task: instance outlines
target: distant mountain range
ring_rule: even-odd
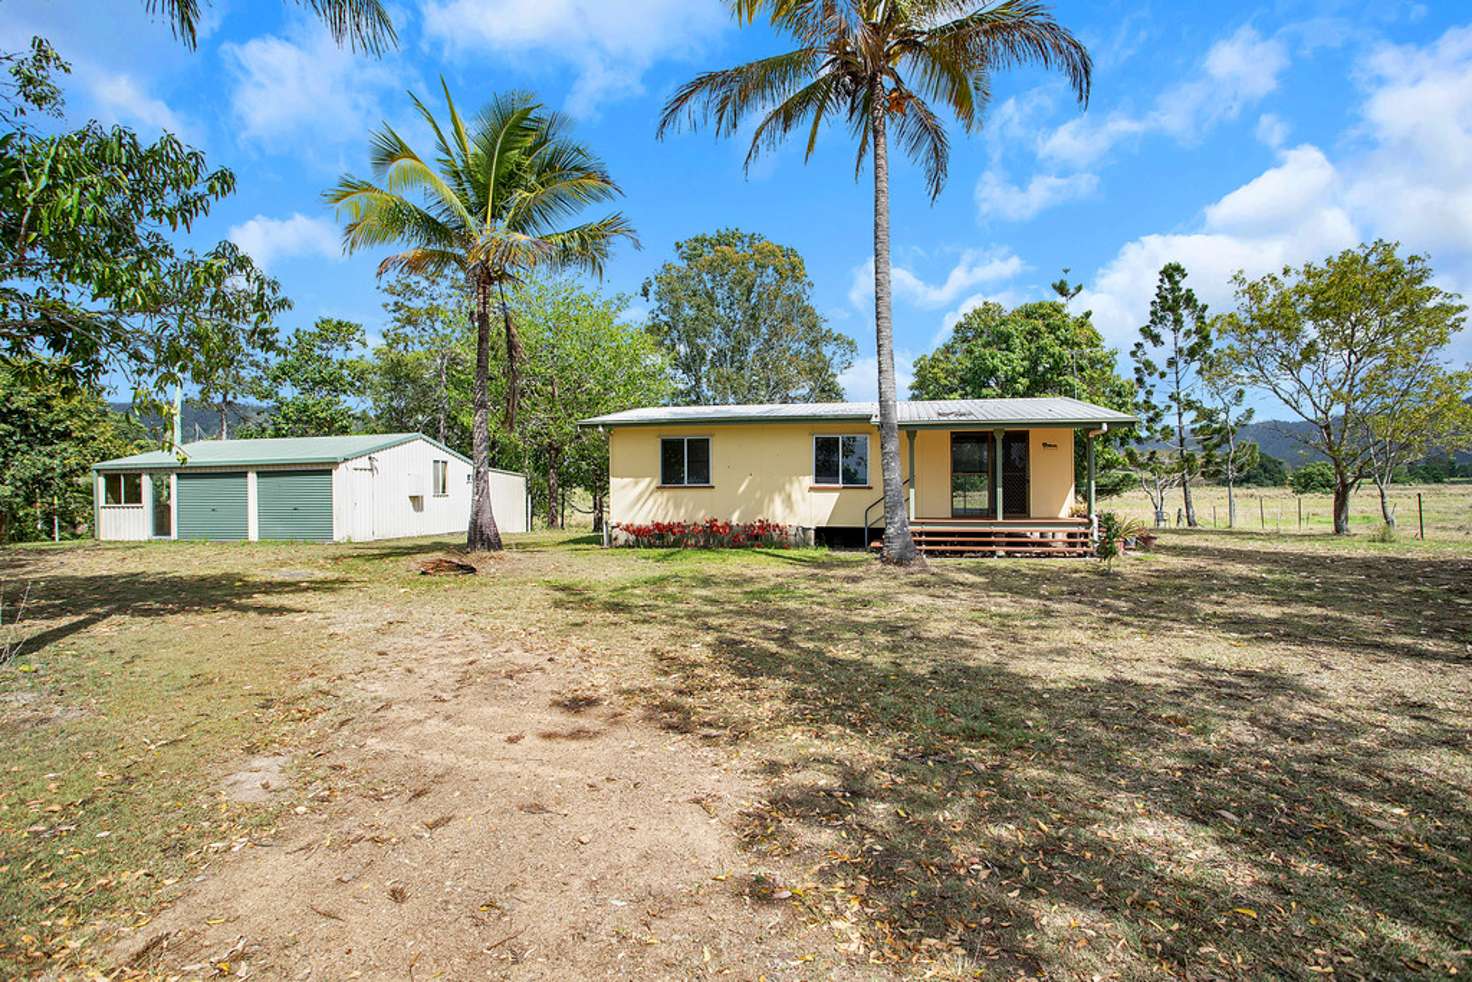
[[[183,404],[181,413],[183,438],[185,442],[218,438],[221,420],[218,411],[213,407],[187,399]],[[258,418],[266,412],[266,407],[250,404],[239,404],[231,408],[227,421],[231,433],[240,425]],[[151,414],[140,414],[136,417],[150,433],[160,435],[161,419]],[[108,404],[112,410],[121,414],[132,412],[132,404],[125,401],[113,401]]]
[[[1292,469],[1314,461],[1328,459],[1322,454],[1306,446],[1301,440],[1312,433],[1313,426],[1305,421],[1268,420],[1246,424],[1239,432],[1241,439],[1256,443],[1262,452],[1283,461]],[[1452,455],[1460,464],[1472,461],[1472,453],[1458,452]]]

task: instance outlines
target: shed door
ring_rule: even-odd
[[[176,497],[177,539],[242,540],[247,539],[247,495],[246,474],[241,472],[196,473],[181,471],[177,474]]]
[[[258,538],[263,539],[279,539],[331,541],[333,537],[332,471],[324,469],[295,471],[257,471],[257,504]]]

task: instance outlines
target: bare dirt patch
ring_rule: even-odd
[[[233,963],[260,977],[339,978],[360,972],[365,977],[685,977],[731,971],[780,975],[803,955],[794,943],[805,931],[784,909],[747,894],[750,861],[730,826],[757,791],[721,752],[611,713],[594,728],[568,720],[603,704],[574,685],[601,670],[594,658],[526,643],[495,643],[469,635],[455,645],[417,641],[426,625],[410,615],[374,642],[386,655],[340,679],[351,718],[312,761],[322,775],[273,835],[213,861],[185,896],[119,947],[119,960],[162,975],[197,972],[226,950]],[[238,795],[257,795],[260,777],[285,761],[258,757],[231,782]]]
[[[259,755],[248,759],[241,768],[226,776],[220,784],[227,799],[238,803],[257,804],[270,801],[273,795],[278,795],[289,790],[291,784],[285,771],[291,760],[290,755],[279,754],[275,755]]]

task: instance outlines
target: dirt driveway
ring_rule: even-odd
[[[231,799],[300,800],[273,832],[229,843],[172,906],[120,945],[119,956],[132,970],[161,975],[244,974],[267,978],[462,978],[779,976],[804,963],[779,885],[754,878],[730,821],[758,795],[749,777],[697,734],[671,734],[628,712],[607,695],[617,687],[610,665],[593,649],[544,642],[408,606],[376,609],[335,603],[321,626],[353,667],[326,680],[338,694],[337,728],[301,761],[258,755],[226,778],[222,793]]]

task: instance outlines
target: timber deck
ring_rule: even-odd
[[[1064,558],[1087,558],[1093,554],[1089,521],[1085,519],[1003,519],[915,518],[909,525],[918,550],[925,555],[939,557],[991,556],[995,557]],[[882,548],[881,539],[872,539],[870,549]]]

